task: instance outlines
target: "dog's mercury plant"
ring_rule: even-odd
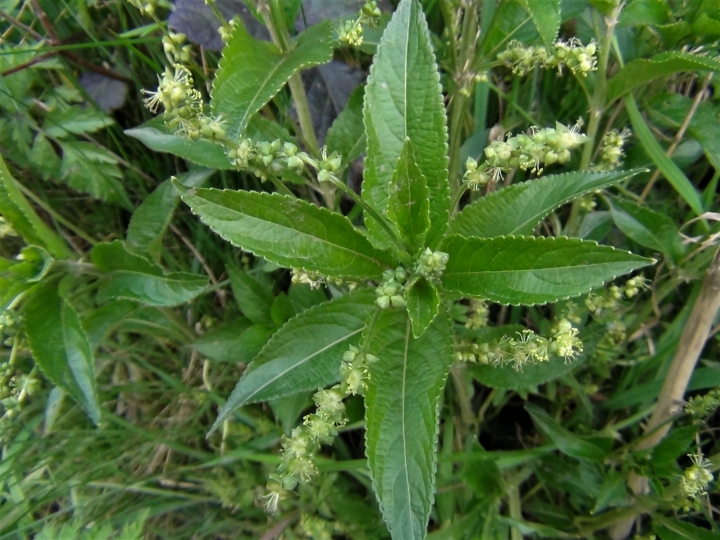
[[[528,46],[516,40],[510,42],[506,50],[498,54],[498,59],[517,75],[524,75],[539,65],[546,69],[558,69],[558,73],[562,74],[563,68],[567,67],[574,73],[584,77],[590,72],[597,69],[597,62],[596,55],[597,47],[594,41],[584,46],[578,39],[574,38],[567,42],[558,40],[549,47],[541,46]]]
[[[545,304],[584,294],[653,261],[582,239],[532,236],[535,228],[546,216],[568,201],[625,180],[638,171],[583,171],[543,177],[497,190],[460,209],[455,207],[464,188],[477,189],[516,168],[541,173],[546,166],[569,163],[572,151],[588,141],[577,125],[538,129],[490,143],[481,163],[470,160],[462,182],[449,179],[446,113],[430,35],[418,0],[401,0],[380,41],[365,90],[363,116],[366,154],[362,194],[356,194],[343,180],[355,144],[341,145],[332,128],[322,149],[304,139],[305,147],[285,139],[258,140],[248,128],[254,114],[278,92],[296,69],[331,61],[333,24],[317,24],[301,34],[280,53],[275,45],[254,40],[239,21],[225,29],[229,36],[213,85],[212,114],[194,88],[190,70],[177,63],[167,70],[146,103],[154,110],[162,106],[165,122],[179,135],[209,139],[224,146],[232,166],[271,180],[280,193],[191,188],[175,181],[184,202],[215,232],[238,247],[292,271],[292,282],[313,287],[332,285],[333,299],[302,312],[280,328],[248,367],[218,417],[212,431],[231,418],[238,407],[313,390],[316,409],[282,441],[282,460],[267,484],[265,503],[270,511],[278,511],[293,490],[317,476],[316,457],[321,445],[330,443],[347,421],[343,399],[360,393],[365,400],[365,446],[376,495],[393,539],[424,539],[433,500],[439,405],[448,371],[455,360],[486,363],[514,374],[530,363],[564,366],[584,349],[580,333],[569,321],[560,318],[548,338],[527,330],[492,343],[474,343],[463,335],[487,324],[488,302],[516,305]],[[585,74],[595,68],[594,44],[586,45],[559,42],[542,53],[533,49],[532,62]],[[295,185],[280,179],[300,174],[328,207],[323,208],[292,196]],[[334,210],[339,201],[331,194],[342,189],[363,212],[363,227]],[[252,92],[246,91],[247,70],[266,69],[268,62],[279,62],[279,71]],[[171,62],[183,61],[182,39],[169,37],[168,52]],[[368,2],[358,20],[377,19],[377,6]],[[465,310],[463,323],[453,326],[451,311]],[[357,44],[359,37],[352,28],[346,41]],[[528,63],[505,56],[508,63]],[[510,46],[519,59],[521,47]]]

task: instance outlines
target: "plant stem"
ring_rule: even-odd
[[[218,8],[216,4],[216,0],[205,0],[205,3],[210,7],[213,12],[215,16],[224,28],[230,29],[230,26]]]
[[[652,434],[644,439],[636,446],[636,450],[651,450],[663,439],[670,429],[673,417],[682,410],[681,403],[691,377],[701,353],[711,332],[714,319],[720,307],[720,249],[718,249],[703,281],[699,294],[683,332],[651,417],[644,431]],[[629,535],[633,525],[633,519],[626,519],[615,524],[609,534],[613,540],[623,540]],[[647,492],[649,482],[647,478],[632,471],[627,483],[636,495]]]
[[[605,33],[601,41],[598,56],[598,68],[596,72],[594,91],[590,103],[590,116],[586,135],[590,140],[585,144],[582,155],[579,170],[588,170],[590,166],[603,111],[606,104],[607,88],[607,71],[614,30],[617,23],[622,5],[618,5],[605,20],[606,27]],[[579,227],[580,202],[577,198],[572,205],[565,232],[569,236],[576,236]],[[600,23],[596,20],[599,34]]]
[[[306,94],[299,71],[290,77],[288,84],[296,109],[300,125],[301,133],[310,153],[317,159],[320,155],[320,150],[314,130]],[[259,3],[258,9],[270,33],[273,43],[284,53],[290,52],[291,44],[291,39],[285,22],[283,10],[278,0],[270,0],[270,4],[266,1]]]

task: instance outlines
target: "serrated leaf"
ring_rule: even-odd
[[[110,125],[114,123],[113,119],[108,116],[101,111],[90,107],[81,107],[77,105],[65,108],[56,108],[46,115],[44,123],[44,127],[46,132],[49,136],[61,138],[73,134],[77,134],[92,133]]]
[[[355,279],[377,279],[393,261],[389,255],[374,248],[361,233],[356,230],[347,218],[306,202],[277,194],[209,189],[184,190],[182,198],[202,221],[222,237],[235,245],[285,267],[304,268],[331,277]]]
[[[87,194],[99,200],[116,203],[129,209],[133,208],[123,185],[123,175],[117,160],[113,154],[103,147],[88,142],[73,140],[67,140],[60,144],[63,154],[60,173],[63,180],[67,185],[76,191]]]
[[[448,234],[459,234],[464,236],[489,237],[512,235],[529,235],[542,220],[554,210],[580,196],[618,183],[644,171],[644,169],[636,169],[628,171],[590,172],[584,171],[545,176],[537,179],[513,185],[491,193],[467,206],[455,216],[448,229]]]
[[[610,199],[611,214],[616,225],[632,240],[641,245],[661,253],[670,259],[677,262],[683,253],[683,249],[678,229],[673,220],[667,216],[631,202],[618,199]]]
[[[61,388],[77,401],[96,425],[100,422],[101,415],[95,379],[93,355],[77,314],[69,303],[59,295],[57,280],[51,280],[44,284],[31,296],[24,309],[25,326],[29,347],[38,366],[53,384]]]
[[[675,429],[668,435],[661,440],[656,447],[652,449],[651,458],[651,462],[653,469],[659,476],[667,478],[673,477],[679,472],[679,468],[676,462],[678,458],[689,453],[691,443],[693,443],[698,430],[697,426],[686,426]]]
[[[43,179],[48,180],[54,180],[58,178],[60,174],[60,159],[57,155],[54,147],[48,140],[43,133],[38,133],[35,137],[31,151],[28,157],[30,162],[42,175]]]
[[[230,40],[224,50],[213,85],[212,98],[213,113],[226,117],[227,131],[230,138],[236,141],[243,134],[251,117],[256,113],[278,93],[293,74],[304,68],[329,62],[333,56],[332,21],[325,21],[310,28],[297,37],[294,48],[286,54],[281,53],[273,44],[253,38],[242,23],[237,23]]]
[[[430,226],[426,241],[432,248],[438,243],[447,225],[450,201],[449,197],[446,114],[440,87],[439,76],[427,23],[417,0],[402,0],[394,14],[384,33],[374,59],[365,94],[364,117],[368,146],[362,194],[364,200],[381,213],[386,213],[394,171],[406,139],[411,139],[418,167],[427,180],[430,200]],[[365,215],[365,222],[372,236],[387,244],[386,234],[370,215]]]
[[[543,434],[555,443],[559,450],[563,453],[571,457],[587,459],[595,461],[603,461],[605,457],[605,452],[600,446],[579,437],[562,426],[542,409],[536,405],[527,402],[525,408],[532,418],[534,423]]]
[[[339,379],[339,367],[343,354],[350,345],[356,345],[367,320],[374,308],[374,294],[366,289],[347,296],[318,305],[294,317],[275,333],[270,340],[248,367],[220,412],[211,432],[236,409],[247,404],[274,399],[312,390],[331,384]]]
[[[366,148],[366,140],[362,112],[365,90],[365,86],[359,86],[352,94],[346,106],[335,120],[327,133],[326,142],[329,152],[338,152],[342,157],[342,168],[344,169],[364,152]]]
[[[415,252],[424,246],[424,240],[430,224],[430,211],[429,192],[426,179],[417,165],[415,158],[411,141],[407,139],[404,145],[397,163],[390,188],[387,214],[396,225],[402,239],[408,244],[411,252]]]
[[[442,250],[450,256],[441,280],[445,289],[468,296],[485,298],[494,302],[518,305],[541,304],[580,295],[589,291],[616,277],[652,263],[652,260],[592,242],[566,238],[532,237],[468,238],[450,235],[443,243]]]
[[[659,77],[667,76],[678,72],[689,71],[694,72],[699,70],[706,71],[720,71],[720,59],[708,56],[701,56],[689,53],[675,51],[660,53],[649,59],[636,59],[626,64],[608,83],[607,103],[611,102],[635,88],[644,84],[649,81]]]
[[[614,506],[620,503],[625,499],[627,492],[627,485],[626,478],[615,470],[610,468],[595,499],[595,505],[591,511],[591,514],[596,514],[604,510],[610,506]]]
[[[364,338],[368,352],[379,358],[370,367],[370,375],[365,399],[366,413],[366,452],[376,494],[382,513],[394,540],[419,540],[424,538],[434,497],[439,403],[452,359],[452,335],[450,322],[446,313],[438,317],[418,340],[412,337],[410,321],[405,310],[383,310],[372,328]]]
[[[226,266],[230,278],[232,291],[239,308],[248,319],[257,324],[272,324],[271,307],[275,299],[272,293],[272,288],[270,284],[263,283],[243,270],[230,266]]]
[[[560,0],[525,0],[528,11],[545,45],[550,46],[556,39],[560,28],[561,20],[561,4]]]
[[[163,236],[171,221],[175,210],[180,199],[180,194],[169,179],[159,185],[143,202],[133,214],[128,227],[126,238],[126,248],[141,254],[148,254],[155,262],[159,261]],[[177,176],[178,181],[189,187],[197,187],[203,185],[214,171],[206,169],[199,169]]]
[[[417,338],[421,336],[439,313],[440,303],[440,298],[437,290],[434,285],[424,278],[420,278],[411,284],[408,288],[405,294],[408,313],[410,317],[412,325],[413,336]]]
[[[662,0],[633,0],[622,10],[618,24],[618,28],[635,25],[640,25],[644,26],[651,25],[659,25],[669,22],[671,13],[669,5]]]
[[[675,189],[699,217],[704,211],[701,199],[696,189],[682,171],[666,154],[655,138],[642,116],[632,95],[627,95],[625,99],[625,105],[634,131],[647,154]]]
[[[90,254],[92,262],[98,269],[108,273],[101,281],[97,295],[98,301],[103,302],[112,299],[133,300],[149,306],[174,306],[187,302],[205,291],[207,287],[207,279],[199,275],[179,272],[165,273],[161,268],[150,261],[128,251],[121,241],[94,245]]]
[[[708,529],[701,528],[691,523],[684,522],[677,519],[666,517],[659,514],[653,516],[653,532],[662,540],[717,540],[717,533]]]
[[[175,135],[165,125],[161,118],[155,118],[136,128],[125,130],[125,134],[139,140],[150,149],[160,152],[170,153],[207,168],[226,170],[233,168],[225,153],[224,146],[205,139],[200,139],[196,141],[183,137]]]
[[[72,257],[72,252],[63,240],[39,218],[21,191],[16,181],[11,175],[4,161],[0,155],[0,213],[16,231],[24,238],[27,243],[42,246],[56,259],[65,259]]]
[[[478,381],[492,388],[507,389],[518,391],[533,391],[540,385],[561,377],[575,370],[584,364],[594,349],[595,344],[605,331],[595,332],[591,337],[584,328],[580,335],[583,345],[583,353],[571,361],[567,362],[560,358],[552,357],[548,362],[528,363],[520,372],[509,365],[494,366],[490,365],[472,364],[468,365],[468,372]],[[499,341],[506,336],[516,339],[525,328],[520,325],[508,325],[504,326],[480,328],[467,333],[477,344],[491,343]]]

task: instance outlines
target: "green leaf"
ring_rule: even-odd
[[[446,114],[431,39],[423,13],[417,0],[402,0],[383,34],[368,80],[365,98],[364,117],[368,146],[362,194],[364,200],[382,214],[387,211],[394,171],[407,138],[411,139],[418,168],[426,178],[430,201],[430,228],[425,242],[433,248],[439,241],[446,228],[449,214],[449,198]],[[365,215],[365,222],[373,238],[387,245],[386,234],[370,215]]]
[[[679,72],[687,71],[694,72],[699,70],[704,71],[720,71],[720,61],[713,57],[696,55],[689,53],[673,51],[675,52],[664,52],[656,55],[649,59],[636,59],[626,64],[608,83],[607,103],[610,103],[633,89],[655,78],[666,76]]]
[[[342,157],[342,169],[346,168],[366,150],[367,145],[363,121],[363,105],[365,90],[365,86],[361,85],[353,91],[346,106],[338,116],[329,129],[325,141],[329,152],[338,152]]]
[[[525,0],[528,11],[545,45],[549,46],[556,40],[561,24],[561,4],[560,0]]]
[[[518,391],[533,391],[540,385],[559,378],[574,371],[586,363],[588,359],[593,353],[598,342],[607,331],[603,326],[594,326],[581,329],[579,336],[583,343],[583,352],[577,357],[571,361],[567,362],[558,357],[551,357],[548,362],[531,363],[524,366],[521,372],[508,365],[494,366],[490,365],[472,364],[468,365],[468,369],[473,378],[492,388],[507,389]],[[517,339],[524,327],[520,325],[508,325],[495,327],[486,327],[467,332],[465,335],[472,338],[479,344],[496,342],[507,336]]]
[[[298,36],[292,49],[286,54],[281,53],[276,46],[271,43],[253,38],[240,21],[236,25],[231,38],[224,50],[213,85],[212,104],[214,115],[224,115],[227,123],[227,132],[231,140],[237,140],[244,133],[250,119],[255,114],[277,94],[294,73],[304,68],[329,62],[332,58],[333,44],[332,34],[333,28],[332,21],[327,20],[313,26]]]
[[[108,273],[101,281],[97,296],[99,302],[103,302],[112,299],[134,300],[146,305],[155,306],[174,306],[187,302],[207,289],[207,279],[199,275],[186,273],[165,273],[160,267],[128,250],[120,240],[109,243],[96,244],[91,251],[91,260],[98,269]]]
[[[91,133],[97,131],[114,123],[113,119],[105,114],[100,110],[89,107],[72,106],[65,108],[56,108],[46,115],[44,125],[47,135],[59,138],[67,136],[71,134],[78,134]]]
[[[82,325],[88,338],[88,342],[93,352],[99,346],[103,339],[107,336],[115,329],[121,325],[123,321],[134,313],[139,309],[139,305],[135,302],[123,300],[119,300],[110,302],[93,311],[88,315],[83,318]]]
[[[411,141],[406,139],[394,172],[389,197],[388,215],[398,227],[401,237],[410,247],[410,251],[414,252],[423,247],[425,236],[430,225],[429,192],[426,179],[416,164]]]
[[[665,215],[627,201],[619,199],[609,199],[612,216],[615,223],[623,232],[628,237],[639,244],[661,253],[670,259],[677,262],[683,254],[683,249],[678,229],[673,220]]]
[[[254,325],[247,319],[241,318],[220,326],[198,337],[191,345],[194,350],[212,361],[232,363],[250,363],[267,343],[272,335],[276,331],[275,327],[267,325]]]
[[[284,324],[295,315],[294,309],[286,293],[281,291],[274,299],[270,311],[271,317],[273,322],[276,326],[280,326]]]
[[[668,3],[663,0],[633,0],[621,11],[618,27],[623,27],[637,25],[647,26],[648,25],[658,25],[666,23],[670,20],[670,9]]]
[[[684,174],[666,154],[653,135],[641,114],[632,95],[628,95],[625,99],[625,103],[633,129],[643,147],[654,163],[681,196],[698,216],[704,212],[702,202],[698,193],[692,184]]]
[[[343,354],[350,345],[356,345],[367,320],[374,308],[374,292],[363,290],[344,297],[318,305],[293,318],[275,333],[267,344],[250,364],[220,412],[211,432],[236,409],[247,404],[274,399],[324,387],[339,379],[339,367]]]
[[[159,262],[162,239],[172,219],[173,214],[180,199],[180,194],[170,180],[166,180],[157,187],[143,202],[133,214],[128,227],[126,241],[126,247],[132,251],[142,254],[148,254],[154,261]],[[213,170],[199,169],[178,176],[177,180],[187,186],[194,187],[202,185],[213,174]]]
[[[413,335],[417,338],[421,336],[439,313],[440,303],[440,298],[437,290],[434,285],[424,278],[420,278],[411,284],[406,292],[407,308],[412,324]]]
[[[571,457],[594,460],[602,462],[605,457],[605,451],[600,447],[579,437],[562,426],[551,417],[541,408],[528,402],[524,407],[531,416],[536,427],[547,437],[552,440],[561,452]]]
[[[133,208],[123,185],[123,175],[116,158],[112,153],[103,147],[88,142],[73,140],[69,140],[61,143],[63,154],[60,173],[63,180],[68,186],[78,192],[87,194],[100,200],[119,204],[128,209]]]
[[[585,293],[616,277],[652,263],[652,260],[593,242],[567,238],[531,237],[466,238],[458,236],[446,237],[442,250],[449,254],[449,260],[441,281],[445,289],[468,296],[479,297],[503,304],[526,305],[553,302]]]
[[[434,497],[439,403],[452,359],[452,333],[449,319],[446,314],[439,316],[420,338],[414,339],[411,332],[411,322],[404,310],[382,310],[373,328],[364,336],[368,352],[379,358],[370,367],[370,375],[365,399],[366,413],[366,451],[376,493],[383,515],[394,540],[419,540],[424,538]]]
[[[673,430],[670,434],[663,438],[657,446],[652,450],[651,457],[651,462],[654,472],[660,476],[667,478],[672,478],[679,472],[679,468],[677,464],[677,459],[689,453],[690,446],[694,441],[699,429],[695,426],[685,426]]]
[[[30,349],[37,364],[52,383],[61,388],[77,401],[96,425],[100,422],[101,414],[95,380],[93,355],[77,314],[71,306],[59,295],[57,280],[50,280],[35,291],[25,306],[25,328]]]
[[[179,156],[186,160],[208,168],[226,170],[234,168],[227,157],[223,146],[205,139],[194,141],[185,137],[174,135],[164,123],[162,118],[155,118],[136,128],[125,130],[125,134],[139,140],[147,147],[158,152],[170,153]]]
[[[18,184],[8,170],[4,161],[0,155],[0,213],[17,232],[22,236],[27,243],[42,246],[56,259],[66,259],[72,257],[72,252],[62,238],[45,224],[35,212],[22,193]]]
[[[698,527],[698,526],[672,518],[666,517],[656,513],[653,517],[653,532],[658,535],[660,540],[717,540],[717,534],[711,530]]]
[[[275,299],[272,293],[272,286],[270,283],[262,282],[241,269],[233,267],[228,265],[226,268],[230,278],[232,291],[239,308],[248,319],[257,324],[272,324],[271,307]]]
[[[261,256],[281,266],[303,268],[331,277],[355,279],[375,279],[380,277],[382,271],[394,263],[390,256],[372,247],[363,235],[355,229],[347,218],[301,200],[275,194],[252,192],[209,189],[198,189],[186,190],[180,186],[183,199],[200,218],[207,225],[223,238],[237,246]]]
[[[554,210],[580,196],[618,183],[644,171],[644,169],[636,169],[629,171],[589,172],[583,171],[546,176],[533,180],[513,185],[491,193],[467,206],[455,216],[449,227],[448,234],[459,234],[464,236],[489,237],[512,235],[529,235],[542,220]]]
[[[30,162],[41,174],[44,180],[53,180],[60,176],[60,167],[61,163],[54,147],[42,133],[38,133],[35,137],[31,151],[27,158]]]

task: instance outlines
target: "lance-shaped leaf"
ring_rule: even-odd
[[[631,202],[613,198],[610,202],[611,213],[616,225],[631,239],[639,244],[661,253],[672,260],[678,261],[684,252],[678,229],[673,220],[665,215],[635,204]]]
[[[426,180],[416,163],[410,139],[406,139],[395,169],[392,183],[390,187],[388,215],[398,227],[401,237],[411,248],[413,252],[422,247],[430,223],[429,206],[429,193]]]
[[[349,220],[343,216],[300,200],[277,194],[210,189],[196,189],[188,190],[180,186],[183,199],[200,218],[207,225],[223,238],[246,251],[250,251],[282,266],[300,268],[317,272],[330,277],[357,279],[374,279],[380,277],[384,269],[394,263],[389,255],[374,248],[364,236],[354,228]]]
[[[91,250],[91,260],[98,269],[108,273],[102,280],[98,293],[98,300],[102,302],[111,299],[133,300],[151,306],[174,306],[187,302],[207,289],[207,279],[195,274],[176,272],[167,274],[158,266],[146,259],[127,250],[122,241],[98,244]]]
[[[660,53],[649,59],[636,59],[625,65],[608,83],[608,94],[607,99],[608,103],[620,97],[631,90],[653,79],[684,71],[720,71],[720,62],[717,58],[675,51]]]
[[[530,237],[469,238],[458,236],[446,237],[442,250],[449,254],[449,261],[441,279],[445,289],[467,296],[481,297],[497,303],[520,305],[542,304],[583,294],[618,276],[653,263],[653,260],[592,242],[568,238]]]
[[[419,278],[410,285],[405,294],[408,312],[412,325],[413,336],[417,338],[421,336],[439,313],[440,303],[440,298],[436,287],[425,278]]]
[[[602,462],[605,457],[606,453],[600,446],[579,437],[562,426],[542,409],[536,405],[528,403],[525,408],[532,418],[536,426],[551,440],[555,443],[560,451],[571,457],[589,459]]]
[[[358,344],[366,321],[374,308],[374,294],[366,289],[316,306],[293,318],[277,331],[248,367],[219,414],[211,432],[236,409],[246,404],[270,400],[316,389],[331,384],[339,379],[339,368],[343,354],[350,345]]]
[[[313,26],[301,34],[290,51],[284,54],[273,44],[253,38],[241,22],[237,24],[230,40],[224,50],[213,85],[212,98],[213,113],[224,116],[228,125],[227,132],[231,139],[235,140],[243,134],[251,117],[273,98],[293,75],[300,69],[328,62],[332,59],[333,43],[332,35],[333,23],[328,20]]]
[[[380,213],[386,212],[395,168],[407,138],[411,139],[417,165],[427,181],[430,199],[430,215],[431,225],[427,235],[427,242],[431,247],[437,244],[447,225],[449,206],[449,190],[447,164],[447,134],[445,110],[429,31],[419,3],[415,0],[402,0],[383,35],[371,69],[365,96],[364,119],[368,142],[368,153],[362,197]],[[366,214],[366,224],[374,238],[382,238],[385,234],[373,219]]]
[[[491,237],[510,235],[529,235],[542,220],[554,210],[578,197],[596,190],[606,188],[646,170],[635,169],[628,171],[591,172],[583,171],[547,176],[534,180],[512,185],[488,195],[467,206],[455,216],[449,227],[448,234],[459,234],[464,236]]]
[[[366,450],[375,490],[383,515],[394,540],[420,540],[424,538],[434,495],[439,402],[452,359],[452,331],[447,314],[440,315],[420,338],[413,338],[410,321],[405,310],[384,310],[365,339],[369,352],[379,359],[371,365],[366,400]]]
[[[30,349],[37,364],[52,383],[61,388],[77,401],[96,425],[100,422],[101,415],[95,381],[94,362],[90,346],[77,314],[67,301],[59,295],[57,280],[50,280],[35,291],[25,306],[25,328]]]

